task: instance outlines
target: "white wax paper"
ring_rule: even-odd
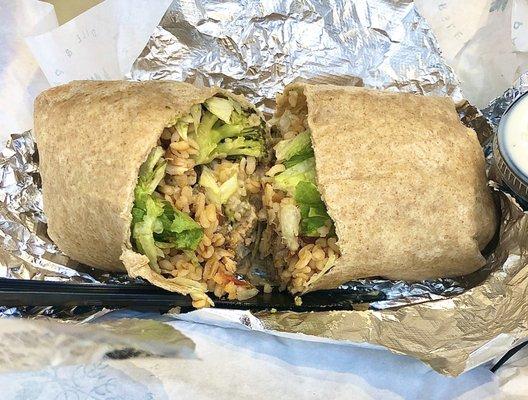
[[[151,33],[159,21],[169,4],[172,0],[106,0],[85,12],[80,16],[52,31],[35,36],[27,38],[26,42],[42,69],[46,77],[52,86],[66,83],[72,80],[87,79],[101,80],[122,79],[144,47]]]
[[[528,2],[523,0],[417,0],[415,2],[419,11],[428,21],[437,37],[445,58],[455,71],[460,79],[464,96],[473,104],[480,108],[485,107],[490,101],[503,93],[524,72],[528,69]]]
[[[420,362],[405,356],[397,356],[381,349],[364,348],[352,345],[314,342],[269,335],[264,333],[241,329],[232,329],[181,321],[166,322],[195,342],[195,358],[176,359],[152,357],[41,369],[33,372],[0,374],[1,400],[64,398],[90,398],[94,400],[127,399],[132,400],[155,399],[193,399],[198,400],[267,399],[278,394],[282,400],[319,399],[395,400],[424,398],[425,393],[428,399],[490,400],[499,398],[501,391],[497,377],[485,368],[477,368],[455,379],[438,374]],[[97,322],[109,324],[112,320],[133,317],[158,317],[153,314],[118,311],[98,318]],[[49,347],[57,346],[51,339]]]
[[[35,0],[0,0],[0,147],[3,147],[10,134],[22,132],[31,128],[33,123],[33,102],[36,95],[49,86],[47,81],[24,41],[24,36],[39,34],[57,27],[57,19],[52,5]]]

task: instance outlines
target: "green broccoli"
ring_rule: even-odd
[[[239,156],[243,155],[259,157],[263,156],[264,150],[260,120],[256,125],[252,118],[244,113],[233,101],[213,96],[204,103],[205,109],[200,114],[199,124],[195,128],[195,133],[190,136],[198,143],[198,153],[195,157],[196,164],[206,164],[216,158],[224,158],[230,156]],[[195,111],[193,118],[197,120]]]

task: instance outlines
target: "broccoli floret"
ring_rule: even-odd
[[[207,100],[204,104],[207,110],[201,112],[201,118],[195,133],[192,137],[198,144],[198,153],[195,157],[196,164],[205,164],[216,158],[224,158],[230,156],[239,156],[243,155],[260,157],[264,154],[263,137],[262,139],[260,124],[255,125],[254,117],[248,116],[243,112],[236,109],[233,101],[217,97],[214,97]]]
[[[252,156],[259,158],[263,154],[262,142],[255,140],[250,140],[243,137],[238,137],[234,139],[227,139],[218,145],[212,154],[213,158],[223,158],[229,156],[237,156],[241,155]]]

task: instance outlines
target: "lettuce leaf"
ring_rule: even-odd
[[[283,162],[283,163],[287,169],[307,159],[315,157],[314,156],[314,152],[311,148],[306,151],[295,155],[293,156],[289,159]]]
[[[297,205],[296,209],[300,219],[297,223],[297,231],[287,230],[288,235],[283,235],[284,240],[291,250],[296,250],[289,246],[294,243],[290,234],[295,231],[295,239],[300,234],[304,236],[315,237],[321,236],[320,229],[326,226],[333,232],[333,223],[327,212],[326,207],[315,184],[315,159],[311,141],[310,132],[307,130],[290,139],[280,141],[274,148],[277,161],[285,165],[286,170],[274,177],[274,187],[284,191],[293,196]],[[293,213],[291,211],[284,215],[280,215],[281,228],[283,223],[282,219],[287,217],[291,223]]]
[[[231,115],[234,109],[233,103],[227,99],[222,98],[218,97],[212,97],[205,101],[204,105],[209,111],[227,124],[230,124]]]
[[[169,203],[165,201],[164,209],[164,213],[162,217],[163,225],[163,231],[155,237],[158,241],[168,243],[172,247],[183,250],[196,250],[203,236],[203,228],[187,214],[175,208]]]
[[[310,132],[307,130],[290,139],[282,140],[276,144],[274,148],[277,161],[281,162],[289,160],[296,156],[309,153],[313,153],[311,142]]]
[[[287,169],[274,177],[273,181],[275,188],[285,191],[292,195],[295,193],[295,189],[299,182],[304,181],[312,183],[315,183],[315,159],[312,157],[301,162]]]
[[[229,179],[220,185],[219,184],[212,170],[204,166],[200,177],[199,184],[201,186],[205,189],[205,194],[209,201],[219,206],[225,204],[229,199],[238,189],[238,170],[234,169]]]
[[[280,209],[280,215],[279,220],[282,237],[288,248],[292,251],[296,251],[299,247],[298,239],[299,231],[299,225],[301,221],[301,215],[299,210],[297,206],[293,204],[281,204]]]
[[[158,146],[152,150],[147,159],[140,168],[138,180],[134,193],[135,197],[132,212],[132,239],[138,251],[147,256],[149,263],[154,270],[161,271],[156,260],[164,254],[162,249],[174,247],[178,249],[195,250],[203,236],[203,230],[199,224],[186,214],[176,209],[168,202],[155,195],[155,190],[165,174],[166,162],[163,158],[164,150]]]
[[[149,197],[145,201],[145,208],[143,216],[141,220],[134,223],[132,230],[132,236],[138,248],[149,260],[150,265],[154,268],[159,271],[157,260],[158,256],[163,254],[159,248],[156,245],[154,237],[154,233],[160,233],[164,227],[158,217],[163,214],[163,209],[153,198]]]
[[[332,221],[327,212],[326,207],[315,184],[311,182],[302,181],[298,183],[295,189],[294,199],[299,206],[301,215],[300,231],[302,235],[316,237],[320,236],[319,229],[326,225],[331,227]]]

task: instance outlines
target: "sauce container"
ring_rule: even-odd
[[[516,198],[524,209],[528,211],[528,92],[515,100],[507,109],[500,121],[497,133],[495,136],[493,144],[493,153],[497,172],[502,182]]]

